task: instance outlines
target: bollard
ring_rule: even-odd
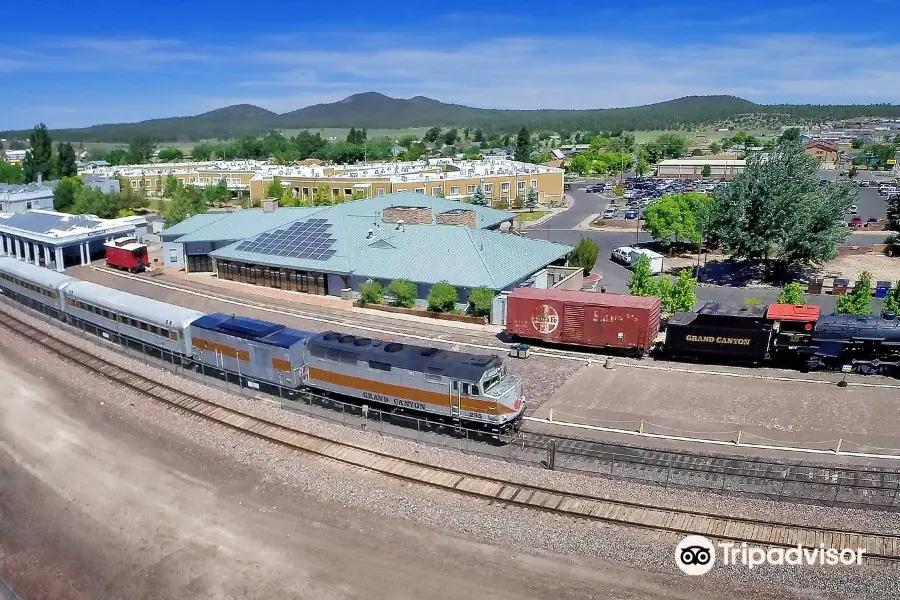
[[[639,428],[639,433],[642,434],[644,433],[644,420],[641,420]]]
[[[740,445],[741,442],[742,430],[739,430],[738,433],[736,441],[736,445]]]
[[[553,408],[550,408],[548,412],[548,421],[551,422],[553,421]]]
[[[613,369],[614,367],[614,361],[612,357],[607,357],[604,366],[607,369]]]

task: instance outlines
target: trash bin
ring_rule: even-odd
[[[875,298],[885,298],[888,294],[890,290],[892,285],[890,281],[879,281],[876,283],[875,294]]]
[[[510,355],[512,357],[523,359],[527,358],[530,350],[529,346],[525,344],[515,344],[511,346]]]
[[[806,294],[815,295],[822,294],[823,288],[823,279],[812,279],[807,286]]]
[[[832,291],[832,295],[837,296],[841,296],[846,294],[849,286],[849,279],[835,279],[833,284]]]

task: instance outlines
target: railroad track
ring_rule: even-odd
[[[485,500],[575,518],[685,535],[696,534],[723,541],[746,542],[752,545],[772,547],[791,547],[799,544],[806,547],[864,548],[867,563],[882,564],[900,561],[900,535],[783,523],[669,508],[565,491],[487,476],[404,458],[350,443],[336,441],[323,436],[294,429],[194,396],[125,369],[26,324],[9,313],[4,313],[1,326],[100,376],[180,411],[295,450],[413,483]]]

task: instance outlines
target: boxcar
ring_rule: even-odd
[[[759,363],[768,358],[774,323],[767,320],[765,307],[751,306],[723,306],[718,303],[708,302],[696,312],[676,313],[668,322],[663,348],[666,354],[676,357],[706,359],[714,362],[727,361],[746,363]]]
[[[661,302],[659,298],[642,297],[582,291],[528,288],[519,288],[512,291],[508,298],[507,321],[506,328],[508,332],[521,338],[598,348],[618,348],[640,355],[652,348],[659,332]]]
[[[98,335],[111,339],[110,333],[120,338],[113,341],[142,343],[179,355],[187,355],[190,347],[190,324],[200,318],[204,313],[106,287],[87,281],[73,281],[65,286],[63,292],[66,304],[66,313],[70,318],[92,326]]]
[[[63,311],[63,303],[61,291],[62,287],[75,279],[57,272],[9,257],[0,257],[0,289],[15,300],[58,319]]]
[[[149,266],[148,247],[147,245],[139,243],[136,238],[122,237],[104,244],[106,256],[107,265],[115,268],[127,270],[131,272],[137,272],[142,271]]]
[[[193,361],[238,374],[246,378],[293,388],[301,386],[306,361],[305,342],[313,334],[288,328],[280,324],[219,313],[202,316],[190,325],[192,349],[190,353]]]

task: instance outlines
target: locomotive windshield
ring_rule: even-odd
[[[498,395],[507,387],[500,384],[508,378],[508,373],[505,365],[499,368],[489,371],[487,376],[483,382],[483,389],[486,394],[493,395]]]

